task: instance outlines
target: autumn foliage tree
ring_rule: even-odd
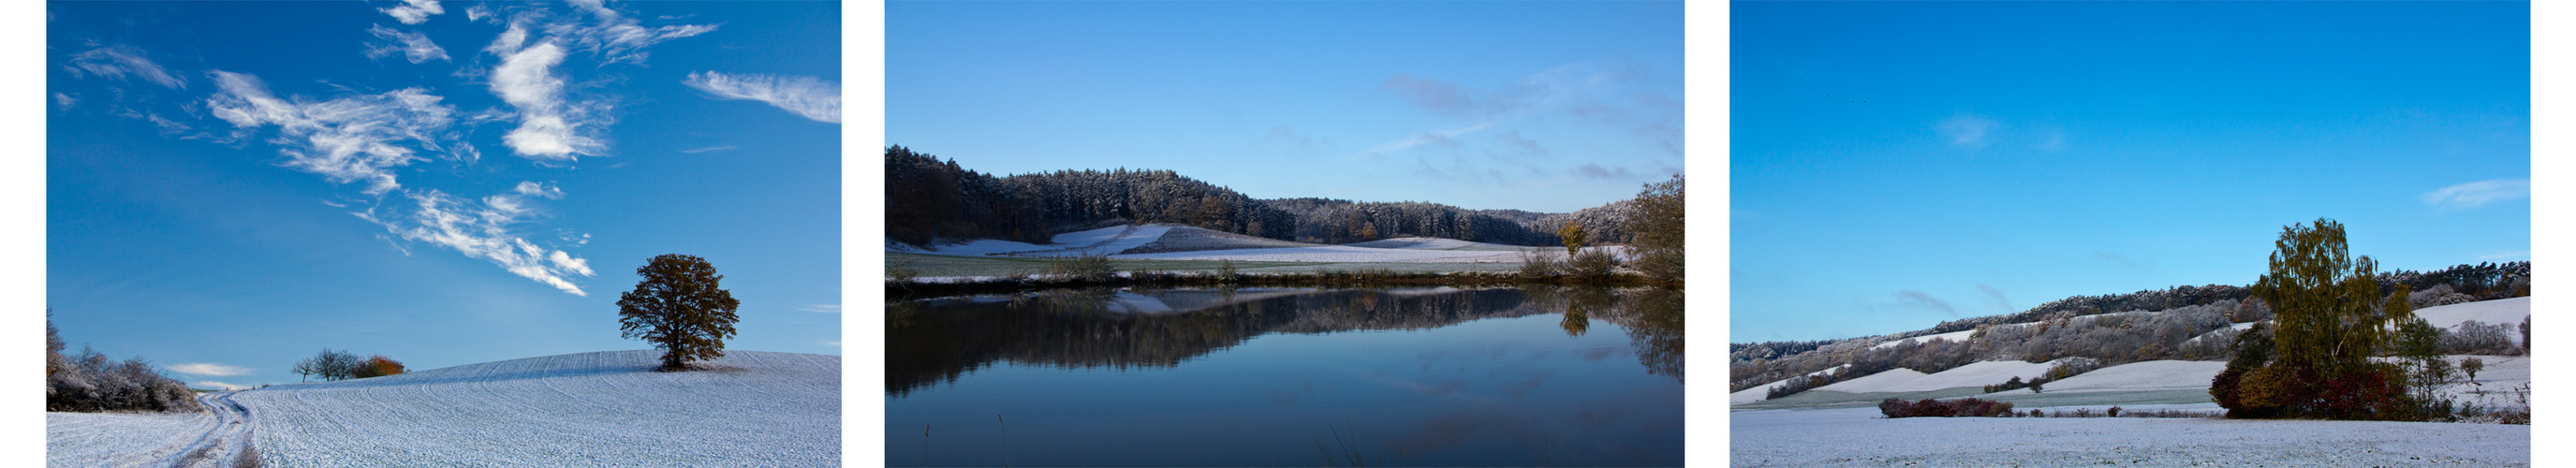
[[[387,376],[400,374],[405,372],[405,365],[381,355],[374,355],[365,360],[359,362],[355,369],[351,372],[352,378],[365,378]]]
[[[2371,355],[2396,346],[2396,324],[2413,317],[2410,311],[2387,304],[2402,303],[2402,294],[2384,302],[2375,272],[2376,262],[2368,256],[2352,257],[2348,253],[2344,226],[2337,222],[2322,218],[2310,224],[2285,226],[2269,261],[2269,271],[2252,287],[2252,294],[2273,307],[2276,327],[2270,332],[2270,356],[2240,350],[2239,359],[2213,381],[2213,397],[2234,416],[2310,416],[2343,419],[2419,419],[2418,403],[2403,391],[2406,373],[2395,364],[2372,362]]]
[[[634,290],[624,293],[619,301],[622,337],[642,339],[665,351],[659,371],[685,370],[687,361],[713,359],[723,356],[724,339],[734,336],[739,302],[721,287],[722,276],[704,258],[680,254],[667,254],[654,257],[636,271],[642,278]]]

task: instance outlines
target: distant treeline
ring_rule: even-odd
[[[1044,244],[1056,233],[1133,223],[1169,223],[1282,240],[1323,243],[1346,243],[1398,237],[1435,237],[1515,245],[1552,245],[1561,242],[1556,232],[1567,222],[1581,223],[1590,233],[1593,243],[1624,243],[1631,237],[1621,225],[1629,202],[1624,201],[1573,213],[1545,214],[1514,210],[1474,210],[1424,202],[1361,202],[1320,198],[1252,199],[1230,189],[1185,177],[1168,170],[1081,170],[994,177],[897,145],[885,149],[887,232],[889,240],[923,246],[937,241],[991,238]]]

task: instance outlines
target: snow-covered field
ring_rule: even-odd
[[[1927,343],[1935,339],[1939,339],[1954,343],[1966,343],[1976,330],[1964,330],[1955,332],[1950,332],[1884,342],[1873,346],[1872,349],[1877,349],[1893,347],[1909,341],[1919,343]]]
[[[187,413],[47,413],[47,467],[209,467],[228,466],[249,439],[241,408],[214,396],[201,396],[199,400],[207,405],[207,411]]]
[[[1732,466],[2299,466],[2529,466],[2530,425],[2335,421],[2123,418],[1882,418],[1875,407],[1821,410],[1742,411],[1730,413],[1730,459]]]
[[[839,466],[839,356],[739,351],[711,363],[713,370],[672,373],[652,372],[661,352],[642,350],[571,354],[458,366],[369,379],[286,385],[208,395],[210,406],[227,398],[248,411],[247,423],[235,424],[217,414],[173,415],[48,414],[49,463],[58,466],[170,466],[174,442],[183,447],[201,440],[253,439],[265,467],[470,466]],[[210,453],[227,464],[234,446],[219,446]]]
[[[2422,308],[2414,311],[2416,315],[2435,327],[2451,329],[2467,321],[2476,321],[2488,324],[2518,325],[2531,314],[2530,297],[2520,297]],[[2516,344],[2521,344],[2522,338],[2519,333],[2507,333]]]

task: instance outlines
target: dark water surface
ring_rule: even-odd
[[[1669,466],[1683,461],[1682,293],[1651,289],[1561,288],[1443,289],[1100,290],[901,301],[888,304],[885,463],[900,466],[1348,466]]]

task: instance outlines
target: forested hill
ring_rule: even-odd
[[[919,246],[938,241],[991,238],[1043,244],[1055,233],[1131,223],[1170,223],[1283,240],[1324,243],[1345,243],[1397,237],[1433,237],[1519,245],[1552,245],[1558,243],[1557,228],[1570,221],[1584,224],[1596,242],[1619,243],[1630,237],[1620,226],[1629,202],[1623,201],[1566,214],[1549,214],[1512,210],[1475,210],[1424,202],[1361,202],[1319,198],[1253,199],[1227,188],[1185,177],[1168,170],[1072,170],[998,177],[963,168],[954,162],[892,145],[885,150],[887,235],[891,240]]]

